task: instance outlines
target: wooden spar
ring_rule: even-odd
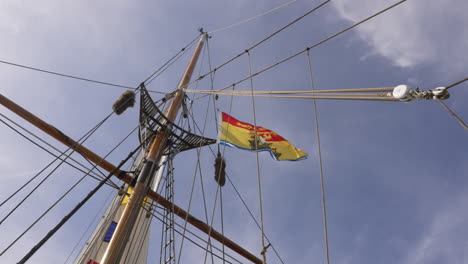
[[[397,102],[401,102],[401,101],[392,97],[374,96],[375,97],[370,96],[366,97],[355,96],[355,97],[350,96],[350,97],[328,96],[287,96],[265,95],[254,95],[256,97],[261,97],[280,98],[284,98],[305,99],[320,99],[341,100],[353,100],[374,101],[386,101]],[[251,96],[253,95],[242,94],[238,95],[239,96]]]
[[[0,94],[0,104],[1,104],[13,112],[65,145],[71,148],[102,168],[109,172],[113,171],[116,167],[112,164],[66,135],[58,129],[42,120],[17,104]],[[147,196],[168,210],[172,210],[174,207],[174,213],[188,222],[203,232],[210,235],[214,239],[222,243],[235,252],[256,264],[262,264],[262,261],[254,255],[220,233],[213,229],[207,224],[203,222],[155,192],[150,190]],[[121,170],[117,170],[114,174],[116,176],[127,184],[131,184],[133,181],[133,177]]]
[[[292,91],[254,91],[253,94],[306,94],[327,93],[336,93],[340,92],[344,93],[353,92],[389,92],[393,91],[394,87],[385,87],[383,88],[369,88],[347,89],[323,90],[314,90]],[[234,91],[226,90],[197,90],[187,89],[186,92],[195,93],[221,94],[227,94],[229,95],[233,93],[237,93],[241,94],[242,93],[251,95],[253,93],[250,91],[238,90]]]

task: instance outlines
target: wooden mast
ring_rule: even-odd
[[[127,242],[133,228],[139,212],[141,209],[141,205],[149,190],[148,187],[151,177],[157,169],[157,165],[166,147],[169,132],[166,128],[159,131],[152,143],[143,168],[137,179],[134,190],[118,224],[113,235],[106,252],[103,257],[100,263],[105,264],[119,264]],[[201,52],[206,34],[203,34],[200,39],[197,45],[193,55],[177,88],[176,93],[172,101],[165,114],[167,118],[170,122],[174,122],[181,105],[184,95],[184,88],[188,85],[199,56]]]

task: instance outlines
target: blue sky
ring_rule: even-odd
[[[468,215],[464,209],[468,199],[467,190],[468,160],[466,131],[433,100],[408,103],[318,101],[327,205],[331,263],[468,263]],[[269,10],[285,2],[280,0],[260,1],[101,1],[66,2],[49,0],[40,3],[25,1],[5,1],[0,4],[0,59],[80,76],[132,86],[136,86],[196,35],[199,27],[212,31]],[[354,30],[311,50],[315,88],[327,89],[386,87],[407,84],[427,90],[467,77],[468,19],[464,14],[468,3],[461,0],[437,1],[411,0]],[[275,131],[309,154],[309,160],[294,163],[273,161],[266,152],[260,155],[260,164],[266,233],[286,263],[321,263],[325,262],[320,186],[312,100],[256,99],[257,124]],[[1,93],[15,101],[74,138],[78,138],[110,112],[112,103],[124,90],[90,83],[56,77],[0,64]],[[389,5],[391,1],[352,1],[335,0],[250,52],[253,68],[257,71],[303,49]],[[318,1],[299,0],[282,9],[237,27],[215,33],[209,43],[209,53],[213,65],[219,65],[317,5]],[[0,190],[2,199],[50,161],[51,157],[2,125],[0,129],[0,171],[3,183]],[[17,212],[0,226],[2,249],[82,174],[64,166]],[[89,202],[30,262],[38,263],[63,263],[85,229],[111,191],[109,187]],[[225,234],[258,256],[261,249],[260,233],[229,185],[223,189]],[[254,90],[310,90],[306,56],[302,55],[254,78]],[[227,172],[258,219],[259,215],[255,154],[227,148],[226,152]],[[70,197],[62,203],[10,251],[0,257],[1,263],[15,263],[75,204],[97,183],[87,179]],[[138,124],[137,107],[118,117],[113,116],[85,145],[102,156]],[[176,203],[187,209],[196,161],[196,152],[192,151],[176,156]],[[214,88],[222,88],[248,75],[248,61],[245,55],[216,73]],[[167,92],[174,90],[188,59],[186,55],[147,88]],[[206,196],[210,215],[216,189],[212,169],[213,158],[208,149],[203,149],[201,157]],[[468,110],[465,103],[468,94],[466,84],[452,89],[447,104],[464,119],[468,119]],[[213,106],[205,99],[194,102],[194,112],[198,123],[203,125],[205,110],[209,107],[207,136],[216,137]],[[234,98],[232,115],[243,121],[253,122],[251,98]],[[181,263],[199,263],[204,254],[186,241]],[[138,143],[135,135],[107,160],[116,164]],[[195,188],[192,213],[201,219],[205,219],[199,183]],[[152,252],[159,252],[159,225],[155,220],[152,245]],[[229,112],[230,97],[221,97],[215,106],[222,111]],[[208,70],[208,55],[205,51],[200,64],[202,74]],[[2,107],[1,113],[28,127],[21,119]],[[210,89],[210,82],[206,78],[198,84],[198,89]],[[280,263],[269,249],[268,263]],[[239,90],[251,89],[248,81],[237,86]],[[214,227],[220,230],[220,220],[217,212]],[[12,203],[0,208],[2,217]],[[61,149],[66,149],[43,135]],[[151,260],[159,258],[153,254]]]

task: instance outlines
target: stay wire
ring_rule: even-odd
[[[201,168],[201,164],[202,163],[198,162],[198,172],[200,176],[199,179],[200,179],[200,183],[204,208],[205,219],[206,223],[209,223],[208,211],[207,206],[205,191],[203,177],[203,173]],[[193,108],[191,108],[191,110],[189,113],[190,116],[193,123],[194,129],[196,125],[198,129],[201,133],[201,131],[195,121],[194,116]],[[210,247],[211,253],[213,249],[213,246],[210,241]],[[197,148],[197,156],[199,156],[198,152],[202,151],[200,147],[198,150]],[[212,261],[214,264],[213,254],[212,256]],[[209,243],[208,241],[201,240],[207,243]],[[188,232],[190,232],[189,229]]]
[[[222,192],[222,188],[220,188],[220,201],[221,233],[224,238],[224,216],[223,205]],[[219,133],[217,113],[216,110],[217,109],[216,104],[216,98],[214,94],[213,96],[213,113],[215,120],[215,124],[217,135]],[[210,73],[212,69],[211,58],[211,56],[209,46],[209,41],[207,41],[207,46],[208,62]],[[210,89],[213,90],[214,88],[214,82],[215,72],[211,73],[210,74]],[[224,240],[222,243],[222,249],[223,263],[225,263],[225,249]],[[218,143],[217,145],[218,149],[218,154],[220,151],[220,147]],[[222,176],[218,175],[217,176],[218,179]],[[221,173],[221,169],[220,172],[218,173]]]
[[[462,119],[456,114],[443,102],[438,98],[436,96],[435,99],[450,115],[454,117],[465,130],[468,130],[468,127]],[[449,89],[454,87],[466,81],[468,81],[468,78],[466,78],[459,81],[453,83],[447,86],[446,85],[446,89]]]
[[[323,163],[321,147],[319,124],[317,106],[316,99],[313,99],[314,110],[315,124],[316,129],[317,147],[319,159],[320,176],[322,205],[323,220],[324,228],[324,238],[326,254],[326,264],[330,264],[329,249],[328,231],[327,222],[326,203],[325,196],[324,177],[323,172]],[[313,91],[315,88],[313,78],[312,69],[312,65],[310,56],[310,52],[308,49],[307,54],[307,58],[311,87]]]
[[[3,250],[0,254],[0,256],[4,254],[7,251],[33,227],[61,201],[88,176],[91,171],[101,163],[98,163],[92,168],[84,175],[73,185],[59,198],[45,211],[20,235]],[[134,133],[134,131],[139,127],[136,127],[122,140],[112,149],[107,153],[101,161],[103,160],[116,150],[124,141],[128,139],[130,135]],[[107,181],[110,177],[106,177],[105,179],[101,180],[101,183],[103,180]],[[103,186],[105,183],[104,181]]]
[[[274,8],[262,13],[235,23],[228,26],[223,27],[212,31],[208,32],[208,34],[211,34],[226,30],[240,25],[248,22],[261,17],[268,14],[273,12],[277,10],[287,6],[299,0],[292,0]]]
[[[273,64],[255,73],[232,84],[221,89],[217,90],[218,91],[226,90],[234,85],[237,85],[256,76],[273,68],[308,51],[309,50],[317,47],[324,43],[329,41],[354,28],[366,22],[399,5],[407,1],[408,0],[402,0],[370,16],[332,35],[296,53]],[[208,96],[203,94],[203,96],[197,97],[196,100]],[[207,75],[205,75],[200,77],[202,78]],[[213,69],[216,70],[217,68]],[[240,55],[237,56],[240,57]]]
[[[155,79],[152,77],[159,73],[162,69],[168,65],[182,53],[184,53],[188,47],[192,45],[199,38],[201,34],[199,34],[185,46],[180,50],[155,71],[144,80],[143,83],[147,84],[152,83],[150,82]],[[153,79],[150,81],[148,80]]]
[[[32,191],[25,196],[0,222],[0,225],[23,203],[52,175],[72,154],[76,152],[76,148],[80,147],[90,137],[113,115],[115,111],[112,111],[101,121],[94,127],[79,139],[74,146],[70,147],[62,153],[66,153],[69,149],[71,152],[63,159],[60,162],[49,174],[34,187]],[[60,155],[40,171],[22,186],[21,189],[26,186],[41,174],[48,168],[56,161],[60,159]],[[93,168],[88,171],[87,176],[95,168],[98,166],[93,164]],[[0,256],[4,254],[7,249],[0,253]],[[13,194],[16,195],[18,191]],[[127,101],[132,99],[128,98]],[[85,159],[89,161],[85,156]],[[138,92],[139,87],[136,91]]]
[[[221,187],[218,183],[215,195],[215,199],[214,203],[213,208],[211,219],[210,228],[208,235],[208,240],[210,243],[211,239],[211,233],[212,227],[214,223],[214,219],[215,213],[218,197],[218,192],[221,188]],[[233,96],[231,96],[231,97],[229,113],[230,115],[232,111],[233,101]],[[226,146],[225,144],[224,146],[222,155],[223,157],[225,156]],[[227,129],[229,132],[230,123],[228,123]],[[207,253],[205,253],[205,262],[203,263],[206,263]],[[233,91],[235,88],[236,87],[233,87]],[[208,113],[208,109],[207,107],[207,111]],[[214,156],[217,157],[217,155]],[[220,176],[219,174],[218,177]]]
[[[435,99],[448,113],[454,117],[465,130],[468,130],[468,127],[461,118],[456,115],[446,104],[436,97]]]
[[[462,83],[466,81],[468,81],[468,77],[466,78],[451,84],[447,86],[446,85],[446,89],[449,89]]]
[[[164,64],[163,68],[161,68],[161,70],[157,72],[157,74],[146,82],[146,85],[148,85],[152,82],[167,70],[184,55],[185,55],[187,50],[195,45],[195,42],[191,42],[189,45],[183,52],[179,53],[172,58],[171,59],[171,60]],[[153,93],[157,91],[149,90],[148,91]],[[166,93],[158,92],[156,93],[164,94]]]
[[[224,238],[224,220],[223,203],[222,188],[220,188],[220,208],[221,226],[221,233]],[[223,263],[225,263],[225,249],[224,240],[222,243],[222,251]]]
[[[213,91],[214,89],[214,80],[216,72],[212,72],[212,67],[210,50],[209,45],[209,41],[208,39],[206,44],[207,48],[208,62],[210,74],[210,91]],[[216,110],[217,109],[216,104],[216,97],[217,96],[213,95],[213,112],[216,125],[216,131],[218,135],[218,116]],[[218,149],[218,153],[220,151],[220,147],[218,143],[217,145]]]
[[[207,243],[205,250],[205,252],[204,263],[206,264],[208,252],[208,248],[210,244],[211,246],[211,232],[213,229],[214,220],[216,209],[218,198],[218,194],[221,187],[219,184],[218,184],[216,189],[214,202],[213,203],[213,208],[210,221],[210,226],[208,234]],[[211,253],[212,255],[212,252]]]
[[[56,151],[60,153],[60,156],[65,155],[65,152],[60,151],[59,149],[55,147],[51,144],[30,131],[4,115],[0,113],[0,117],[2,117],[29,134],[48,146]],[[32,139],[10,125],[0,118],[0,122],[4,123],[8,127],[21,136],[46,152],[56,158],[59,157],[51,151],[46,148],[33,140]],[[80,166],[84,169],[79,168],[66,160],[65,163],[70,166],[83,173],[85,173],[85,169],[89,169],[88,167],[76,160],[71,157],[69,159]],[[94,172],[92,173],[95,175],[88,175],[97,180],[101,180],[100,175]],[[118,189],[119,187],[112,181],[111,181],[105,184]],[[3,201],[0,205],[0,208],[4,203]],[[58,159],[63,160],[62,157]]]
[[[125,159],[120,162],[118,166],[109,173],[107,177],[100,182],[94,189],[90,191],[86,197],[74,207],[72,211],[69,212],[54,228],[50,230],[48,234],[37,244],[17,263],[19,264],[23,264],[39,250],[64,224],[92,197],[105,183],[108,180],[133,156],[133,155],[147,142],[143,141],[131,152],[128,155]]]
[[[209,223],[207,212],[206,201],[204,193],[203,175],[201,170],[201,166],[199,164],[198,166],[200,177],[202,191],[204,203],[205,212],[206,222]],[[209,250],[208,251],[208,247],[214,247],[211,242],[211,236],[210,236],[212,228],[213,219],[214,215],[214,211],[213,210],[212,218],[208,235],[208,240],[206,241],[204,240],[207,244],[206,248],[204,248],[205,252],[205,258],[204,263],[206,263],[207,254]],[[192,119],[195,127],[201,132],[201,130],[197,123],[196,123],[194,118],[193,113],[190,113]],[[209,108],[210,101],[207,107],[206,114],[207,115]],[[216,203],[216,199],[215,201],[214,208],[212,209],[215,209]],[[219,197],[218,196],[216,192],[215,198]],[[213,257],[213,253],[211,249],[210,253],[211,251],[212,257]],[[218,185],[217,190],[218,191],[219,186]],[[209,149],[213,152],[211,148]],[[201,154],[198,154],[198,158],[199,156]],[[206,119],[205,117],[205,121],[206,123]],[[213,258],[212,261],[213,262],[214,262]],[[208,99],[211,100],[211,96],[210,99]]]
[[[323,2],[309,11],[303,15],[297,18],[291,22],[279,29],[274,32],[245,50],[234,57],[223,63],[209,72],[205,74],[200,76],[198,79],[202,79],[203,78],[212,72],[214,72],[225,66],[245,54],[249,51],[260,45],[271,38],[287,28],[291,26],[310,14],[326,4],[332,0],[328,0]]]
[[[64,155],[68,150],[72,151],[63,159],[61,159],[61,162],[41,181],[11,212],[4,218],[0,221],[0,225],[15,210],[44,182],[75,152],[77,148],[81,146],[93,133],[112,116],[115,111],[112,111],[101,121],[94,127],[86,133],[77,141],[75,145],[66,149],[63,153]],[[36,178],[44,171],[48,168],[56,161],[62,156],[60,155],[34,176],[29,180],[18,190],[10,197],[7,200],[11,199],[15,195],[22,189],[25,187]],[[88,162],[90,162],[87,158],[83,156]],[[138,92],[139,88],[135,91]],[[0,253],[0,257],[1,255],[4,253]],[[3,205],[6,201],[1,204]],[[126,99],[130,100],[131,98]]]
[[[261,227],[258,221],[255,217],[245,201],[237,188],[226,172],[226,177],[229,182],[237,195],[246,209],[250,216],[253,220],[259,229],[261,231]],[[271,241],[269,239],[265,233],[265,237],[268,242],[276,255],[282,264],[286,264],[285,263],[281,257]],[[194,121],[194,126],[198,129],[199,133],[201,130],[197,123],[195,121],[193,115],[192,118]],[[212,146],[208,146],[214,158],[215,156],[216,158],[216,154],[214,151],[211,147]],[[233,96],[232,98],[231,96],[231,102],[232,100]],[[232,102],[231,104],[231,109],[232,107]],[[229,128],[229,123],[228,125],[228,130]],[[224,148],[225,150],[225,145]]]
[[[205,190],[203,178],[203,173],[201,168],[201,164],[200,163],[198,167],[200,178],[199,176],[202,194],[202,198],[204,203],[204,207],[205,219],[206,223],[209,223],[208,209],[207,206]],[[210,242],[212,241],[207,241],[208,244],[210,248],[210,253],[214,252],[213,251],[213,244]],[[213,253],[212,255],[211,253],[212,262],[214,263]]]
[[[88,78],[62,73],[55,71],[47,70],[40,68],[12,62],[3,60],[0,60],[0,63],[7,65],[13,66],[26,69],[44,73],[58,76],[72,79],[84,81],[98,84],[103,85],[115,87],[128,89],[137,90],[138,88],[133,87],[126,85],[122,85],[108,82],[100,81]],[[178,56],[183,52],[192,44],[199,38],[199,35],[177,53],[167,61],[148,77],[143,81],[148,84],[155,79],[150,79],[170,63]],[[150,91],[155,93],[166,94],[165,93],[157,91]]]
[[[253,109],[254,129],[254,136],[255,148],[256,158],[257,176],[258,186],[259,202],[260,216],[261,230],[262,250],[261,254],[263,258],[263,263],[266,264],[266,248],[265,241],[264,224],[263,209],[262,196],[261,181],[260,166],[258,148],[258,140],[259,140],[257,132],[256,112],[255,101],[253,94],[254,91],[253,78],[250,78],[250,85],[252,93],[252,105]],[[247,52],[248,58],[249,74],[252,75],[252,65],[250,52]]]
[[[190,213],[192,202],[194,190],[194,188],[197,176],[197,172],[199,172],[200,176],[201,177],[202,177],[201,164],[200,160],[201,150],[199,146],[197,149],[197,160],[195,168],[190,197],[187,212]],[[180,263],[182,255],[182,250],[184,242],[185,236],[185,232],[187,231],[188,215],[184,220],[184,222],[182,238],[179,250],[179,255],[178,262],[176,263]],[[206,252],[210,251],[212,258],[213,258],[212,245],[211,241],[208,240],[208,244],[206,245],[212,250],[209,250],[207,247]],[[203,194],[203,196],[204,204],[206,220],[208,224],[208,217],[206,209],[206,200],[204,196]],[[204,190],[203,181],[201,181],[203,192]],[[214,259],[211,260],[214,264]],[[207,109],[209,106],[208,104]],[[205,126],[206,128],[206,123]]]
[[[87,78],[62,73],[54,71],[47,70],[35,67],[25,65],[6,61],[2,60],[0,60],[0,64],[1,63],[8,65],[22,68],[40,72],[59,76],[78,80],[95,83],[103,85],[129,89],[136,89],[136,88],[124,85],[116,84],[107,82],[99,81]]]
[[[200,177],[202,177],[201,174],[201,166],[200,162],[201,148],[200,150],[201,146],[200,144],[197,149],[197,159],[195,167],[194,172],[193,180],[191,190],[187,212],[190,213],[192,202],[195,184],[197,176],[197,169],[200,169]],[[177,263],[180,263],[182,256],[182,251],[184,242],[185,234],[186,229],[187,231],[188,216],[187,214],[187,216],[184,220],[184,235],[182,235],[182,238],[179,250],[179,254],[178,255],[179,257]],[[210,104],[210,100],[209,100],[205,115],[204,125],[203,126],[203,130],[201,131],[202,137],[206,134],[205,133],[207,122],[208,111]],[[199,68],[200,72],[203,67],[203,64],[201,64]],[[212,247],[210,239],[209,241],[208,239],[209,247]],[[214,262],[213,255],[212,256],[211,255],[213,264]],[[196,83],[198,88],[198,80]],[[203,52],[203,55],[205,55],[205,52]],[[207,253],[208,251],[208,245],[207,247]],[[213,254],[213,253],[211,249],[211,254]],[[203,63],[203,59],[202,61],[201,63]],[[206,205],[205,203],[205,207],[206,209]],[[202,183],[203,185],[203,180]],[[205,260],[206,262],[206,257]]]
[[[54,172],[63,165],[68,158],[75,152],[75,149],[71,149],[73,150],[63,159],[61,161],[58,165],[53,168],[51,172],[42,179],[23,199],[4,217],[0,221],[0,225],[27,200]],[[88,132],[81,138],[78,141],[79,146],[84,143],[110,116],[109,114],[105,119]],[[47,165],[40,171],[23,185],[20,189],[22,189],[25,187],[36,178],[52,165],[55,161],[59,160],[61,156],[59,156]],[[20,191],[16,190],[7,200],[9,200]],[[7,249],[0,253],[0,256],[4,254]],[[68,148],[65,152],[72,148]],[[81,143],[79,142],[83,139]]]
[[[155,218],[161,222],[164,223],[163,219],[158,217],[155,213],[159,215],[164,218],[164,215],[156,210],[152,211],[148,210],[148,209],[143,207],[143,209],[147,211],[151,216]],[[193,232],[187,229],[187,233],[193,236],[201,241],[206,244],[208,242]],[[185,235],[185,239],[186,239],[191,242],[195,245],[202,249],[204,249],[204,247],[189,237]],[[243,263],[238,260],[232,256],[229,255],[229,254],[225,254],[230,258],[238,263]],[[180,223],[174,222],[175,226],[177,226],[182,229],[184,228]],[[176,233],[177,233],[182,236],[183,236],[183,232],[176,229],[174,229]],[[219,259],[223,259],[218,255],[214,253],[212,254]],[[213,248],[221,252],[221,249],[220,249],[213,245]],[[233,263],[228,261],[227,261],[229,263]]]
[[[398,102],[402,102],[399,100],[394,98],[390,95],[382,93],[368,94],[362,94],[348,93],[344,94],[334,93],[326,94],[322,93],[317,95],[293,95],[289,96],[285,95],[278,95],[258,94],[254,94],[253,97],[274,98],[278,98],[301,99],[318,99],[341,100],[349,100],[370,101],[379,101]],[[244,97],[251,97],[251,94],[237,93],[229,94],[231,93],[212,92],[214,93],[205,93],[205,96],[217,94],[222,95],[232,95]],[[194,93],[200,93],[195,91],[194,91]],[[202,98],[202,96],[198,98]]]

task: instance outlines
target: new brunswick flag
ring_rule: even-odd
[[[223,112],[222,113],[221,124],[219,138],[219,143],[228,146],[251,151],[256,151],[255,142],[255,138],[257,138],[258,151],[268,151],[275,160],[284,160],[295,161],[307,158],[308,154],[299,149],[295,148],[291,143],[276,133],[272,131],[259,126],[256,127],[248,123],[242,122]]]

